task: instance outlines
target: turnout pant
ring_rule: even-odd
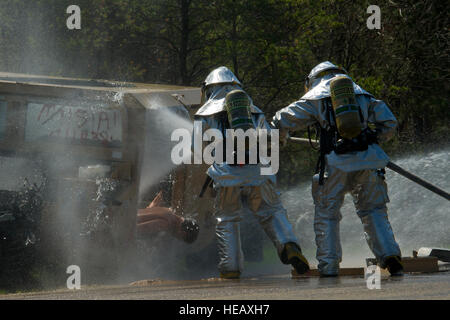
[[[361,220],[364,228],[364,235],[371,250],[383,268],[385,258],[391,256],[401,256],[400,248],[395,240],[391,226],[388,219],[386,203],[390,201],[387,192],[387,186],[384,180],[384,173],[380,170],[373,169],[350,172],[344,172],[334,167],[328,166],[323,185],[318,185],[319,178],[317,174],[313,177],[312,188],[312,194],[315,206],[314,228],[316,237],[318,268],[320,273],[326,275],[337,274],[342,257],[342,253],[339,232],[339,224],[342,217],[340,211],[346,193],[351,193],[357,214]]]
[[[221,273],[234,272],[242,272],[243,266],[243,254],[241,245],[240,232],[241,211],[244,205],[250,209],[276,248],[281,261],[286,264],[288,261],[283,261],[282,254],[285,244],[291,242],[298,244],[298,240],[293,231],[292,226],[287,217],[286,211],[282,204],[273,184],[271,181],[266,181],[262,185],[245,187],[221,187],[217,189],[215,209],[216,225],[216,234],[218,242],[219,262],[219,270]]]

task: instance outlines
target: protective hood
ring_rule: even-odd
[[[316,80],[312,83],[311,88],[301,99],[310,100],[317,100],[325,98],[330,97],[330,83],[333,78],[337,76],[344,76],[351,79],[348,75],[336,73],[337,74],[329,74]],[[363,95],[374,96],[360,87],[360,86],[353,82],[353,87],[356,95]]]
[[[196,116],[208,116],[224,111],[226,111],[225,106],[225,98],[227,94],[233,90],[242,90],[239,85],[235,85],[229,84],[230,85],[218,86],[214,90],[209,98],[201,108],[197,111]],[[254,105],[252,100],[249,96],[251,104],[251,113],[264,113]]]

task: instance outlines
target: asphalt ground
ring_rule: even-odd
[[[402,277],[381,276],[380,289],[369,289],[363,276],[343,276],[336,278],[325,278],[315,277],[293,278],[289,275],[285,275],[249,278],[237,280],[223,280],[215,278],[210,279],[182,281],[156,280],[144,280],[129,284],[117,286],[90,286],[75,290],[64,289],[44,292],[36,292],[0,295],[0,299],[13,300],[23,299],[34,300],[176,300],[321,300],[377,300],[381,299],[424,300],[430,299],[443,300],[450,300],[450,271],[436,273],[406,274]]]

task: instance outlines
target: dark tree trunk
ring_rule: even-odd
[[[187,70],[188,49],[189,41],[189,12],[190,0],[181,0],[181,19],[182,23],[181,28],[182,29],[181,36],[181,44],[179,54],[180,72],[181,80],[181,84],[186,85],[190,85],[190,79]]]

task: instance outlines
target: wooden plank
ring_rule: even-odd
[[[364,274],[364,270],[363,266],[358,268],[340,268],[339,271],[339,276],[363,276]],[[311,269],[310,271],[305,274],[300,275],[294,270],[290,271],[293,278],[310,277],[316,277],[320,276],[320,275],[317,269]]]
[[[438,248],[429,248],[423,247],[418,250],[418,251],[419,252],[413,251],[413,255],[415,256],[422,257],[426,257],[430,256],[438,258],[438,260],[445,262],[450,262],[450,249]]]
[[[438,259],[435,257],[402,257],[402,261],[404,268],[404,273],[428,273],[439,272]],[[359,268],[339,268],[339,276],[363,276],[365,271],[363,267]],[[305,274],[300,275],[294,270],[290,271],[293,278],[310,277],[316,277],[320,275],[317,269],[313,269]],[[389,275],[388,269],[381,269],[381,275]]]
[[[439,272],[438,262],[438,258],[434,257],[404,257],[403,256],[402,261],[404,268],[404,272],[409,273],[413,273],[418,272],[422,273]]]
[[[402,257],[402,261],[405,273],[413,273],[420,272],[418,273],[439,272],[438,259],[435,257]],[[368,258],[367,261],[368,265],[376,263],[376,259],[372,258]],[[389,274],[387,269],[382,269],[382,275]]]

